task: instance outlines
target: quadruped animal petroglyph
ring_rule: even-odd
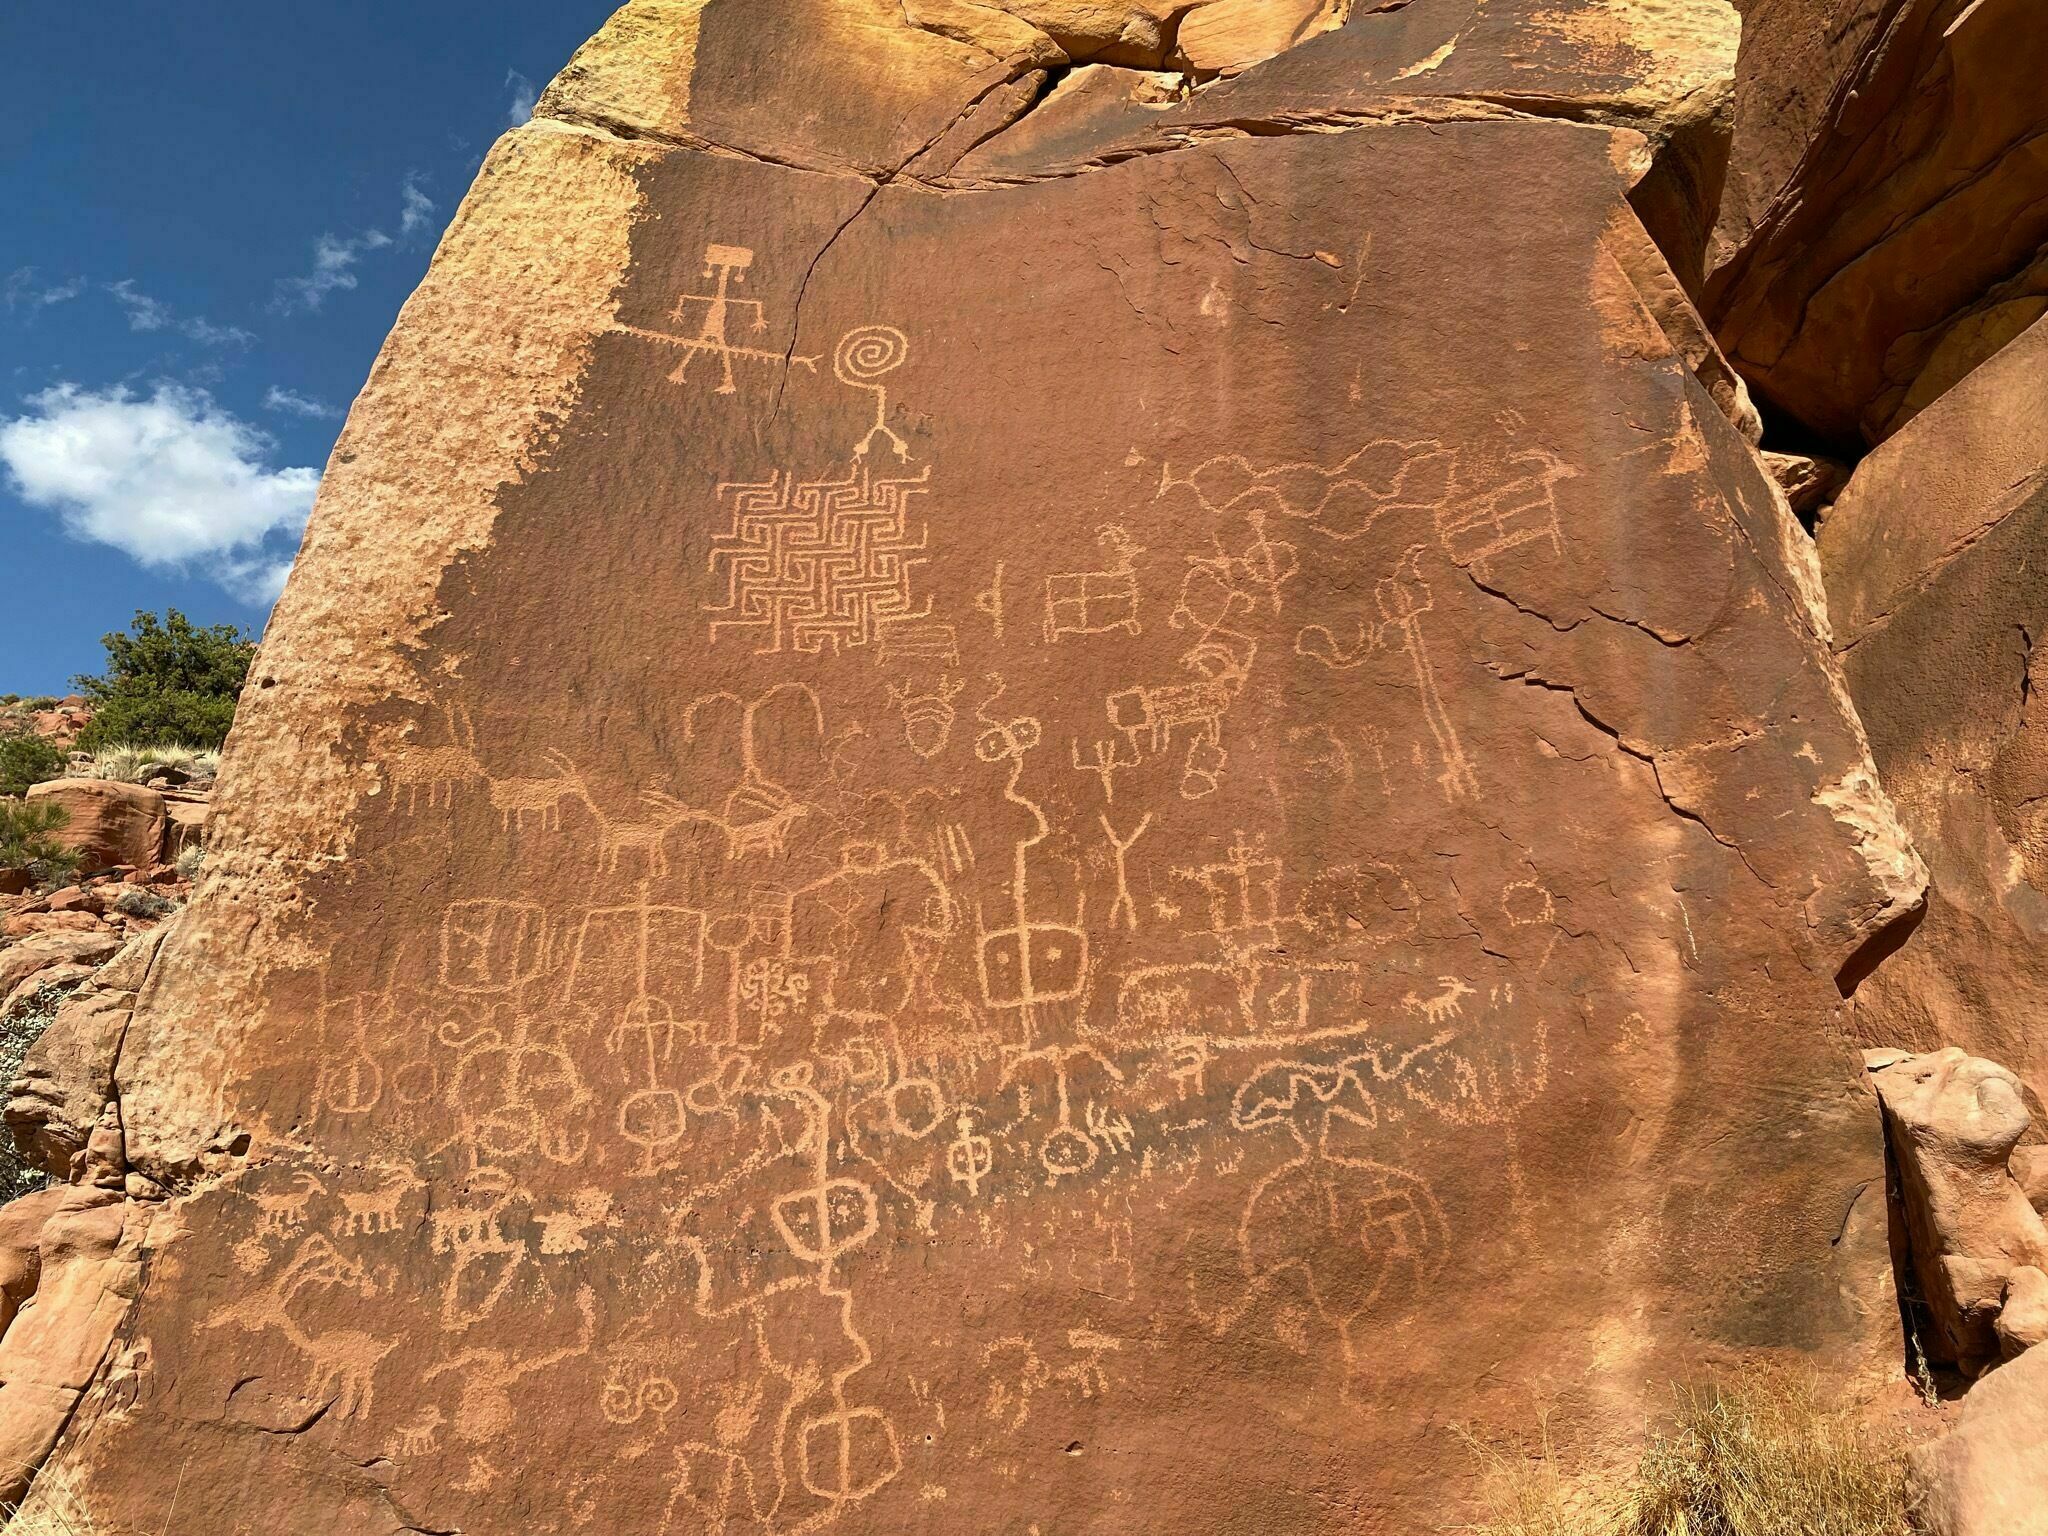
[[[1451,1421],[1505,1444],[1509,1402],[1567,1381],[1575,1431],[1598,1445],[1697,1363],[1866,1335],[1868,1141],[1830,1075],[1845,1031],[1841,964],[1896,918],[1911,884],[1818,628],[1796,539],[1677,314],[1629,198],[1667,149],[1660,112],[1505,113],[1491,66],[1511,33],[1516,89],[1575,104],[1594,86],[1554,77],[1592,0],[1504,1],[1453,42],[1436,7],[1361,9],[1270,58],[1204,64],[1184,90],[1121,63],[1247,35],[1237,6],[1122,8],[1115,38],[1043,34],[1022,7],[842,6],[631,3],[490,161],[350,421],[235,730],[217,857],[120,1037],[117,1083],[135,1181],[105,1186],[142,1279],[120,1290],[122,1364],[82,1388],[56,1452],[114,1530],[163,1525],[125,1468],[195,1466],[208,1516],[243,1500],[285,1528],[531,1529],[732,1536],[1427,1529],[1468,1516],[1469,1470],[1434,1438]]]

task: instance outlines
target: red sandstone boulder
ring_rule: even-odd
[[[50,1201],[38,1234],[38,1273],[35,1290],[0,1338],[0,1498],[10,1507],[19,1503],[33,1476],[74,1414],[104,1359],[114,1333],[140,1286],[140,1245],[150,1207],[131,1205],[118,1193],[89,1185],[62,1188]]]
[[[7,996],[47,968],[65,964],[95,964],[113,956],[121,946],[121,940],[96,923],[96,931],[87,933],[62,931],[34,934],[0,947],[0,997]]]
[[[0,932],[11,938],[46,932],[98,932],[103,930],[104,924],[99,914],[84,909],[24,914],[7,919],[0,926]]]
[[[2042,196],[2048,123],[2048,35],[2037,0],[1744,0],[1733,144],[1704,307],[1723,346],[1754,389],[1809,428],[1839,438],[1884,439],[2048,309],[2048,199]]]
[[[2009,1286],[2019,1274],[2029,1308],[2048,1262],[2048,1231],[2007,1162],[2030,1122],[2022,1083],[2003,1067],[1951,1047],[1941,1052],[1899,1058],[1896,1053],[1870,1052],[1873,1081],[1883,1107],[1899,1177],[1913,1263],[1933,1325],[1920,1340],[1927,1357],[1938,1363],[1955,1363],[1973,1377],[2000,1360],[2007,1331],[1999,1326]]]
[[[165,793],[166,833],[162,856],[173,859],[187,848],[203,845],[210,804],[209,795],[174,790]]]
[[[144,985],[113,1069],[134,1188],[177,1188],[110,1376],[64,1431],[55,1469],[109,1528],[213,1536],[255,1508],[278,1530],[814,1531],[1433,1532],[1471,1513],[1472,1463],[1443,1425],[1500,1434],[1558,1396],[1576,1442],[1617,1453],[1681,1375],[1754,1351],[1852,1363],[1895,1348],[1878,1121],[1840,1027],[1843,1004],[1925,885],[1841,694],[1810,547],[1744,435],[1740,399],[1632,201],[1667,160],[1670,92],[1607,6],[1417,4],[1365,13],[1194,97],[1032,121],[1069,34],[1018,23],[985,48],[955,8],[801,0],[640,1],[622,10],[490,161],[354,409],[235,727],[204,886]],[[1166,46],[1128,5],[1101,50]],[[44,1421],[8,1411],[0,1444],[39,1457]],[[192,1467],[170,1510],[160,1469]]]
[[[1951,1044],[2007,1064],[2036,1087],[2048,1083],[2048,965],[2040,937],[2048,927],[2048,590],[2040,575],[2048,563],[2048,327],[2044,320],[1862,461],[1821,528],[1818,542],[1838,653],[1881,774],[1933,875],[1927,920],[1857,994],[1854,1023],[1865,1044],[1929,1051]]]
[[[1978,1382],[1965,1399],[1954,1430],[1934,1443],[1916,1450],[1911,1457],[1910,1496],[1917,1528],[1931,1536],[2048,1536],[2048,1405],[2048,1348],[2034,1347]]]
[[[53,804],[68,812],[70,820],[55,836],[65,846],[78,851],[89,868],[113,865],[152,865],[162,858],[164,847],[166,814],[164,797],[155,790],[111,779],[57,779],[29,788],[28,800]]]

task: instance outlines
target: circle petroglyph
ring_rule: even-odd
[[[841,337],[834,355],[834,373],[841,382],[857,387],[869,385],[900,367],[908,359],[909,343],[904,333],[892,326],[873,324],[852,329]]]

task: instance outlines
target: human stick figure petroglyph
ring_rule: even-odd
[[[1070,741],[1070,763],[1075,770],[1094,774],[1101,783],[1105,804],[1113,804],[1115,775],[1118,771],[1141,766],[1143,759],[1133,742],[1127,737],[1119,736],[1112,739],[1095,741],[1091,746],[1092,760],[1083,761],[1079,740]]]
[[[1113,851],[1117,894],[1108,919],[1112,927],[1116,925],[1121,914],[1128,930],[1135,933],[1139,926],[1137,912],[1128,885],[1127,859],[1130,850],[1151,826],[1152,816],[1148,811],[1127,837],[1120,839],[1105,813],[1097,817],[1110,847]]]
[[[841,337],[834,355],[834,374],[842,383],[873,393],[876,401],[874,424],[853,451],[858,458],[866,456],[876,436],[887,436],[899,460],[908,457],[908,444],[887,425],[888,397],[886,385],[878,381],[904,364],[909,354],[909,341],[902,331],[887,325],[872,324],[850,330]]]
[[[816,372],[816,357],[790,356],[769,349],[739,345],[729,339],[728,326],[735,310],[751,310],[753,332],[764,332],[767,326],[765,307],[758,301],[733,297],[732,288],[744,282],[756,254],[746,247],[711,244],[706,247],[702,277],[715,283],[713,292],[681,295],[669,316],[675,323],[687,325],[692,307],[702,305],[698,328],[694,335],[675,334],[631,326],[620,327],[625,333],[682,350],[683,357],[668,379],[677,385],[685,382],[690,364],[705,354],[719,359],[723,378],[713,393],[721,395],[736,394],[733,360],[779,364],[792,363]]]

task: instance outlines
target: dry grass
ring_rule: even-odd
[[[1854,1410],[1828,1407],[1814,1377],[1759,1369],[1701,1390],[1681,1391],[1672,1428],[1652,1438],[1624,1486],[1575,1492],[1549,1452],[1546,1433],[1538,1458],[1512,1461],[1488,1451],[1490,1519],[1463,1529],[1473,1536],[1907,1536],[1903,1443],[1868,1430]]]
[[[94,756],[94,775],[99,778],[141,783],[143,769],[150,765],[160,765],[181,770],[196,779],[217,775],[220,761],[219,752],[174,743],[149,746],[127,743],[104,746]]]
[[[47,1468],[35,1478],[22,1504],[4,1510],[5,1536],[98,1536],[100,1529],[75,1493],[69,1479],[61,1469]]]

